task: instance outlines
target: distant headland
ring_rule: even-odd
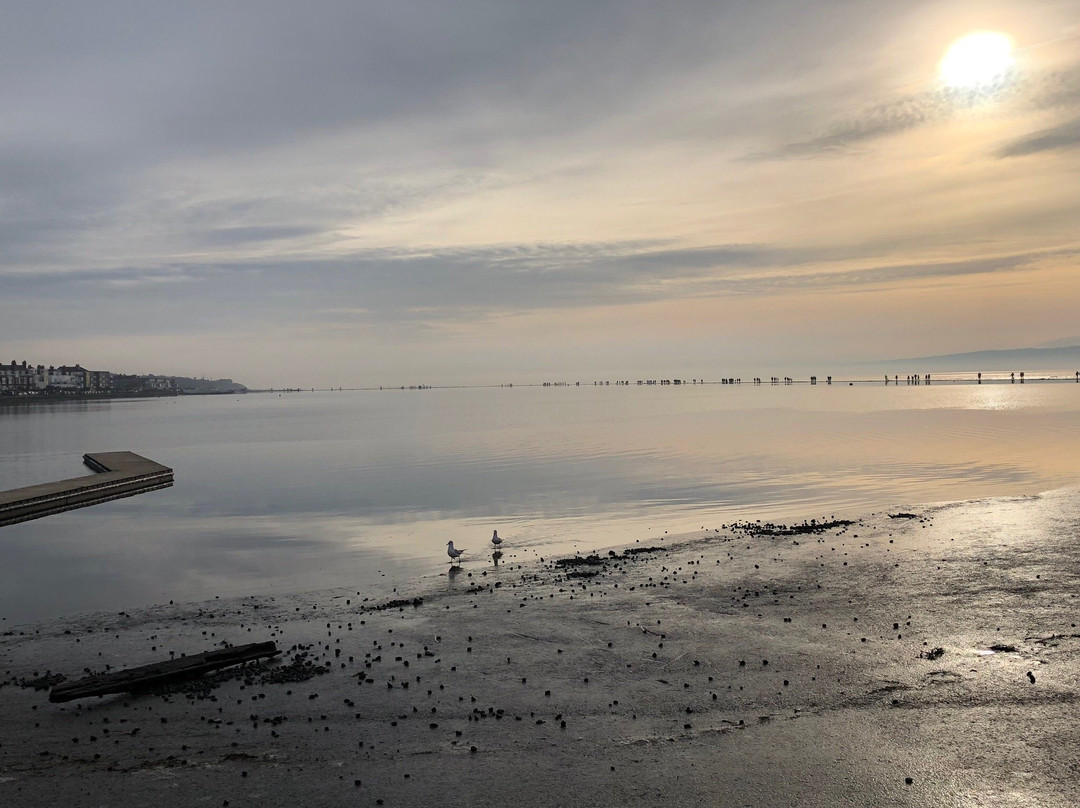
[[[985,371],[1007,371],[1019,367],[1047,369],[1052,368],[1066,368],[1080,366],[1080,345],[980,351],[881,361],[867,364],[890,367],[917,367],[939,372],[979,369]]]

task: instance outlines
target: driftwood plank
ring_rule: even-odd
[[[49,702],[64,702],[82,698],[130,691],[157,684],[197,676],[210,671],[261,658],[275,656],[280,653],[274,642],[261,642],[206,652],[120,671],[90,676],[73,682],[59,684],[50,691]]]

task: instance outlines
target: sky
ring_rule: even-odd
[[[252,387],[485,383],[770,375],[906,356],[1080,342],[1080,0],[793,0],[708,2],[412,0],[393,2],[0,2],[0,358],[127,372],[234,378]],[[965,87],[947,83],[939,67],[950,44],[974,31],[1002,32],[1013,41],[1012,64]]]

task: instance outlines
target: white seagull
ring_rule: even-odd
[[[450,558],[452,563],[457,560],[467,550],[463,549],[455,549],[452,541],[448,541],[447,546],[447,553]]]
[[[502,544],[503,540],[498,535],[497,530],[493,530],[493,536],[491,540],[492,544],[497,548]]]

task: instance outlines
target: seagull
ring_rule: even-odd
[[[447,546],[447,553],[450,558],[452,563],[457,560],[467,550],[463,549],[455,549],[452,541],[448,541]]]
[[[493,530],[493,536],[491,540],[492,544],[497,548],[501,545],[503,541],[498,535],[497,530]]]

